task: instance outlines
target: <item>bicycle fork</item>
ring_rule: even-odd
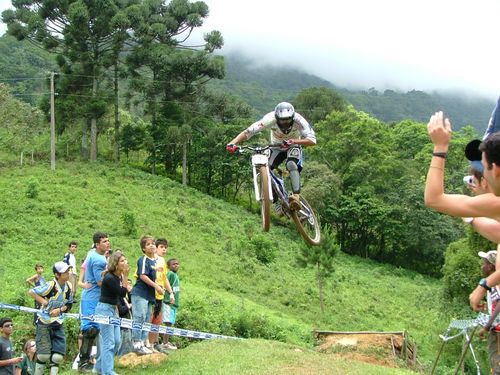
[[[269,172],[268,159],[265,155],[256,154],[252,156],[253,174],[254,188],[256,196],[256,199],[259,203],[261,199],[260,185],[259,187],[258,176],[260,173],[261,167],[265,167],[267,175],[267,192],[270,201],[272,202],[273,196],[271,186],[271,177]],[[262,192],[264,195],[266,192]]]

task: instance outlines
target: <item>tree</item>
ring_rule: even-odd
[[[86,85],[85,94],[90,99],[81,101],[80,105],[85,108],[84,112],[88,114],[90,125],[90,160],[96,160],[97,153],[98,120],[104,113],[104,106],[103,99],[111,96],[101,93],[101,85],[104,78],[104,66],[117,57],[117,46],[127,38],[127,31],[129,27],[127,8],[133,6],[135,0],[124,2],[116,0],[71,0],[67,1],[57,0],[53,1],[45,0],[28,0],[26,1],[14,1],[15,10],[7,10],[2,13],[2,18],[8,27],[8,33],[14,36],[19,40],[27,39],[50,51],[58,53],[58,64],[62,70],[68,72],[78,65],[79,74],[86,78]]]
[[[344,98],[339,93],[332,89],[324,87],[311,87],[313,88],[302,89],[294,101],[295,106],[297,111],[304,115],[311,123],[316,123],[325,119],[327,115],[334,111],[344,111],[347,104]]]
[[[339,246],[335,241],[335,237],[330,226],[326,225],[322,227],[322,239],[319,246],[309,246],[304,244],[301,249],[301,252],[297,259],[298,265],[304,268],[310,266],[314,267],[316,272],[316,277],[319,291],[321,312],[324,313],[324,288],[326,280],[334,271],[334,259],[339,250]]]

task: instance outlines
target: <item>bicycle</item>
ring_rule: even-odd
[[[321,237],[320,228],[319,224],[313,210],[305,198],[300,195],[300,209],[296,210],[291,208],[288,199],[288,195],[283,178],[270,169],[268,162],[270,150],[281,145],[253,146],[236,146],[240,154],[249,151],[252,153],[251,158],[255,196],[261,207],[262,227],[265,232],[269,231],[270,223],[271,203],[280,202],[282,213],[287,217],[292,219],[299,233],[308,244],[313,245],[319,245]]]

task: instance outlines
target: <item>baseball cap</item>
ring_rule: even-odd
[[[495,250],[490,250],[492,251],[484,252],[478,252],[479,257],[486,260],[490,263],[494,265],[496,264],[496,259],[497,251]]]
[[[66,263],[62,261],[59,261],[55,263],[53,267],[53,272],[55,273],[59,273],[61,274],[66,272],[71,266]]]
[[[483,166],[481,162],[482,154],[482,153],[479,149],[479,145],[481,144],[481,140],[477,139],[471,141],[466,145],[465,150],[465,154],[466,158],[470,161],[471,167],[480,172],[481,173],[483,173]]]

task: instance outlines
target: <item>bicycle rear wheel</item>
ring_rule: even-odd
[[[259,166],[259,172],[257,176],[258,180],[260,195],[261,213],[262,219],[262,223],[263,231],[269,231],[270,225],[270,209],[271,203],[269,195],[269,177],[268,170],[266,166]]]
[[[300,195],[300,203],[301,207],[300,210],[292,210],[290,213],[297,229],[300,234],[307,243],[311,245],[319,245],[320,243],[321,236],[319,223],[311,207],[307,201]]]

